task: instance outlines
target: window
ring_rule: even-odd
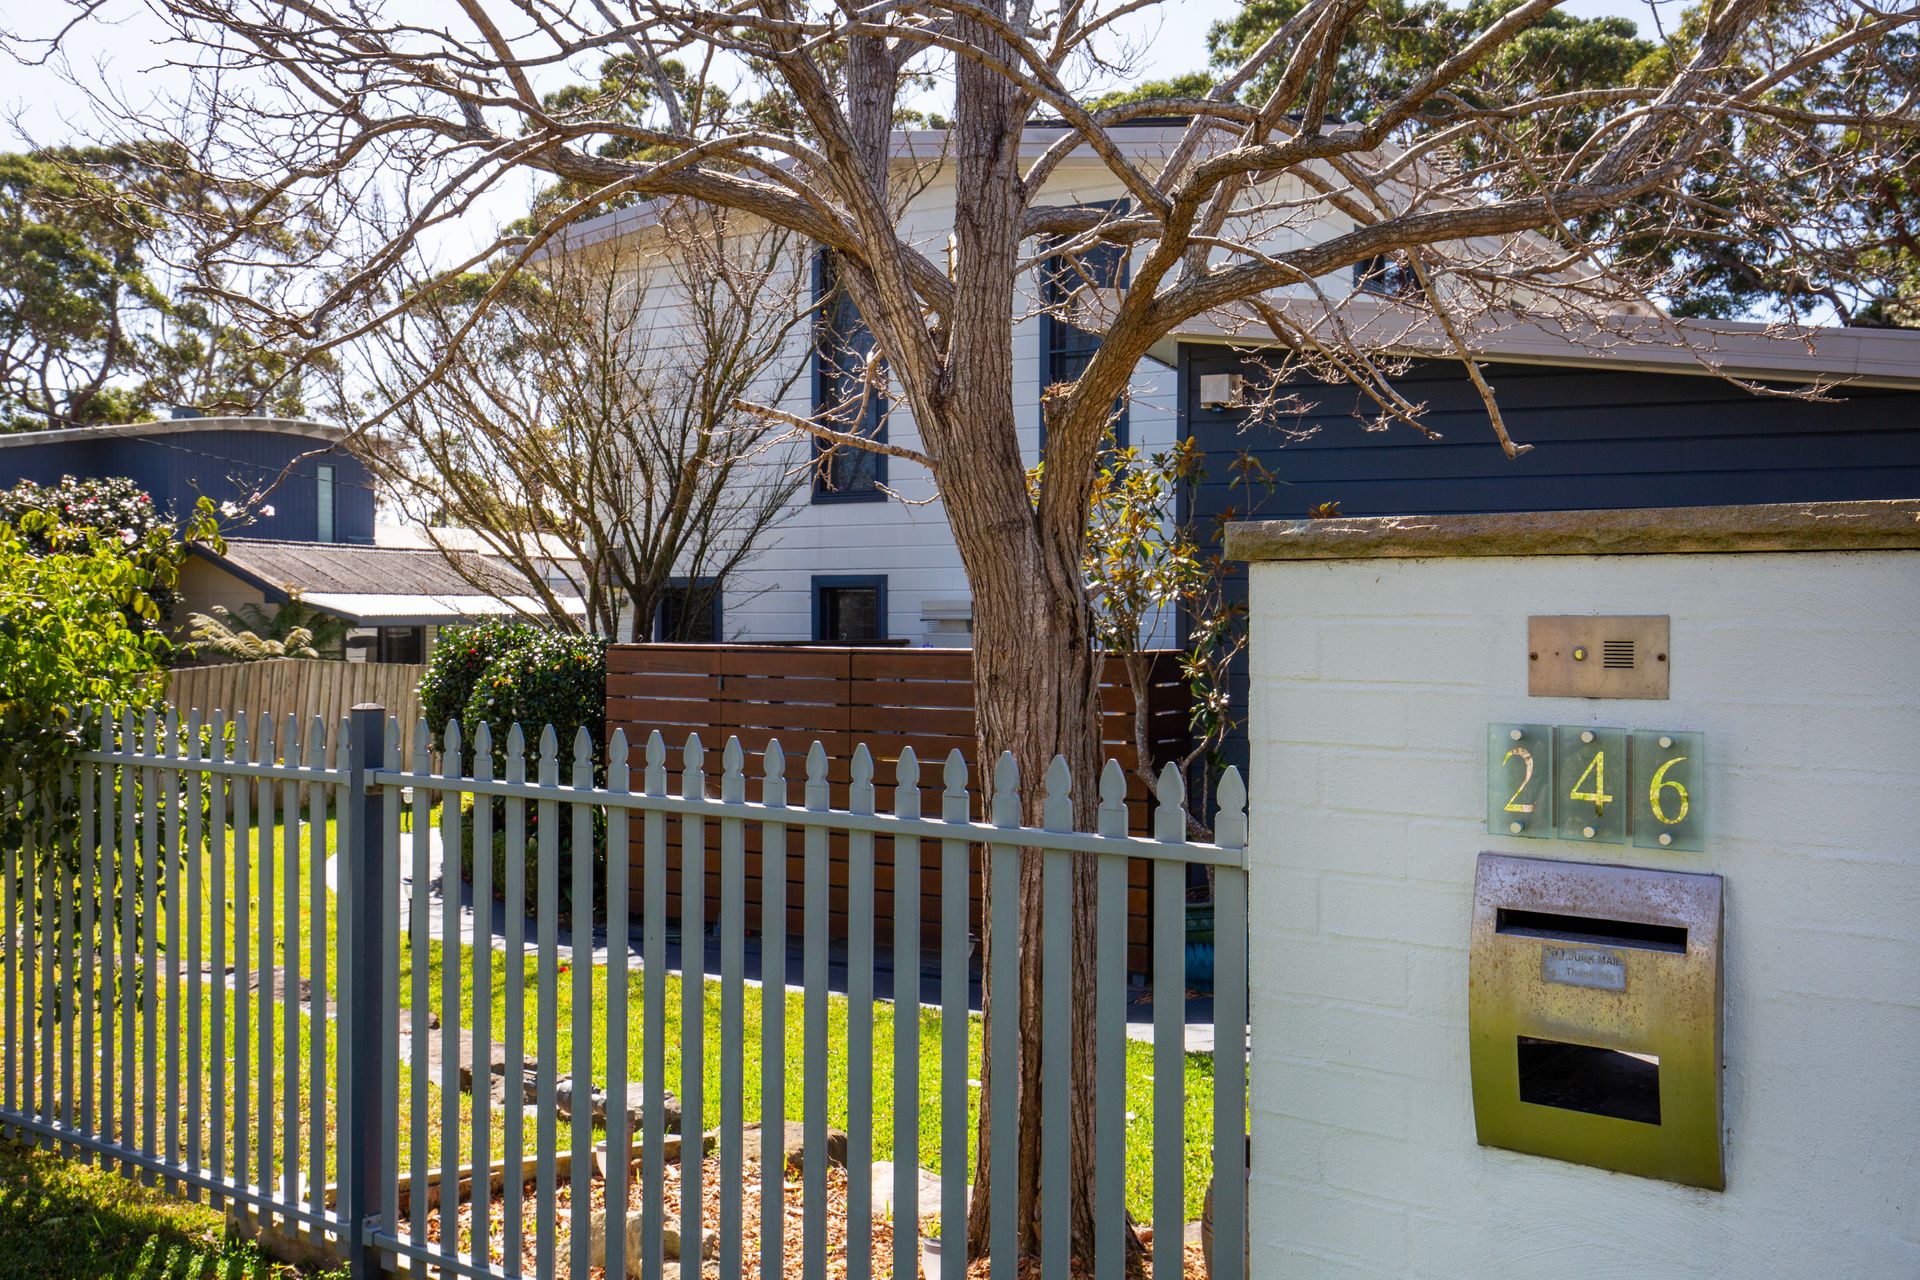
[[[376,660],[381,663],[402,663],[417,664],[425,661],[424,627],[383,626],[378,629],[376,652]]]
[[[316,469],[316,540],[322,542],[335,542],[335,467],[328,464],[319,464]]]
[[[1399,255],[1378,255],[1355,263],[1352,269],[1354,291],[1388,298],[1416,296],[1420,291],[1419,281],[1408,262]]]
[[[1055,384],[1077,381],[1102,343],[1098,335],[1073,324],[1073,317],[1085,313],[1092,303],[1091,291],[1125,288],[1130,278],[1130,262],[1125,246],[1103,242],[1072,256],[1058,255],[1046,258],[1041,271],[1042,394]],[[1124,401],[1116,401],[1112,429],[1116,447],[1125,447],[1128,439],[1129,415]],[[1090,202],[1092,206],[1124,214],[1131,206],[1124,201]],[[1045,422],[1043,413],[1041,431],[1044,442]]]
[[[866,386],[865,369],[875,343],[848,293],[835,282],[832,254],[822,249],[814,260],[814,294],[818,311],[814,360],[814,417],[832,428],[884,441],[887,406],[883,396]],[[816,463],[813,491],[814,502],[884,500],[885,455],[854,447],[833,447],[816,438],[814,444]]]
[[[718,643],[723,639],[722,618],[723,593],[718,578],[704,577],[696,579],[677,578],[670,581],[656,612],[655,640],[688,643]]]
[[[886,640],[886,578],[882,576],[818,576],[813,579],[814,640],[825,643],[855,644]]]

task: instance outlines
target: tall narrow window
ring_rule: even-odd
[[[319,464],[316,469],[316,541],[329,543],[335,541],[335,467],[328,464]]]
[[[1042,395],[1053,385],[1076,382],[1101,346],[1101,337],[1090,329],[1097,293],[1126,287],[1130,277],[1130,264],[1125,246],[1103,242],[1073,255],[1055,255],[1046,259],[1041,270]],[[1128,441],[1129,415],[1123,400],[1116,400],[1112,427],[1115,445],[1124,448]],[[1088,202],[1094,207],[1125,213],[1130,202]],[[1090,327],[1083,327],[1075,321],[1085,314]],[[1044,441],[1045,419],[1042,414],[1042,437]]]
[[[822,249],[814,259],[814,290],[818,313],[814,359],[814,416],[833,429],[885,441],[887,402],[877,389],[868,385],[868,367],[875,341],[846,290],[836,279],[832,253]],[[815,437],[816,462],[813,495],[814,502],[884,500],[885,456],[854,446],[833,446]]]

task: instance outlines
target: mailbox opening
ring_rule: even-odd
[[[1524,1102],[1653,1125],[1660,1125],[1659,1057],[1521,1035],[1518,1039],[1519,1093]]]
[[[1685,927],[1501,907],[1497,910],[1495,928],[1496,933],[1577,943],[1629,947],[1679,954],[1686,953],[1688,932]]]

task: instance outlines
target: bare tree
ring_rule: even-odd
[[[506,246],[531,258],[583,216],[630,197],[679,197],[739,211],[825,246],[878,347],[868,370],[916,420],[921,447],[886,446],[933,473],[973,591],[981,759],[1012,751],[1037,821],[1040,775],[1055,754],[1071,765],[1081,820],[1094,810],[1098,671],[1083,566],[1088,510],[1111,413],[1142,356],[1182,325],[1206,316],[1281,345],[1298,364],[1358,382],[1387,423],[1421,421],[1370,345],[1417,329],[1465,361],[1503,446],[1517,452],[1472,351],[1488,326],[1517,311],[1601,335],[1662,292],[1661,255],[1636,247],[1720,234],[1771,211],[1768,174],[1699,189],[1688,177],[1733,134],[1773,130],[1800,193],[1875,163],[1916,125],[1914,91],[1895,67],[1869,109],[1798,90],[1899,56],[1917,11],[1885,0],[1723,0],[1695,13],[1635,83],[1528,96],[1490,69],[1557,1],[1521,0],[1358,119],[1329,112],[1335,71],[1369,0],[1308,0],[1204,96],[1168,94],[1090,110],[1087,83],[1116,57],[1118,24],[1150,14],[1157,0],[878,0],[871,4],[751,0],[720,6],[677,0],[456,0],[424,25],[337,0],[152,0],[203,69],[199,109],[226,113],[209,166],[285,176],[273,195],[323,202],[367,232],[307,296],[255,300],[274,320],[312,333],[391,278],[414,246],[517,168],[543,170],[587,193]],[[1043,479],[1031,493],[1015,425],[1012,316],[1045,258],[1084,259],[1109,245],[1130,256],[1125,286],[1086,272],[1062,305],[1101,342],[1077,378],[1047,394]],[[1027,921],[1021,937],[986,940],[1022,951],[1017,1117],[981,1112],[981,1159],[968,1231],[976,1250],[986,1242],[990,1136],[1020,1136],[1017,1234],[1026,1249],[1038,1241],[1039,883],[1031,857],[1013,891]],[[899,112],[932,91],[952,123],[930,161],[948,166],[957,214],[950,244],[912,244],[898,228],[915,169],[892,137]],[[629,74],[652,106],[638,118],[590,96],[551,106],[535,85],[547,69],[616,49],[634,52]],[[1336,307],[1353,267],[1386,262],[1409,282],[1383,324],[1355,330]],[[1067,197],[1050,180],[1074,156],[1095,158],[1127,198],[1120,206]],[[1093,867],[1076,869],[1075,987],[1093,989]],[[1163,153],[1143,156],[1124,126],[1152,116],[1191,122]],[[1092,1095],[1092,1001],[1074,1006],[1075,1093]],[[1074,1188],[1092,1185],[1091,1113],[1071,1118]],[[1073,1195],[1074,1256],[1094,1253],[1092,1197]],[[799,418],[788,424],[853,448],[857,434]],[[1620,329],[1681,342],[1656,322]]]
[[[681,205],[654,219],[642,243],[616,239],[586,251],[467,278],[384,325],[369,327],[354,368],[375,403],[396,405],[367,451],[410,519],[472,585],[556,626],[636,641],[651,640],[662,605],[669,601],[667,639],[697,636],[696,616],[714,607],[722,581],[750,557],[799,484],[782,470],[753,464],[776,430],[735,406],[743,397],[783,397],[803,367],[786,350],[808,315],[792,235],[774,227],[735,234],[726,210]],[[473,531],[478,541],[446,535],[446,524]]]

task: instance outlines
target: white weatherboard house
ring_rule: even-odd
[[[1259,348],[1275,343],[1267,327],[1242,309],[1199,316],[1171,334],[1136,368],[1120,431],[1148,456],[1187,438],[1200,451],[1207,473],[1180,505],[1204,537],[1222,516],[1302,517],[1322,502],[1338,501],[1346,515],[1588,509],[1768,502],[1885,500],[1920,490],[1920,332],[1833,328],[1784,333],[1756,323],[1676,321],[1626,301],[1601,323],[1557,314],[1549,294],[1514,298],[1526,313],[1474,307],[1456,323],[1483,366],[1515,438],[1542,446],[1511,460],[1498,448],[1482,401],[1433,321],[1343,273],[1272,295],[1273,308],[1306,333],[1334,342],[1339,332],[1409,363],[1393,381],[1408,400],[1425,405],[1436,436],[1368,429],[1374,410],[1364,394],[1344,383],[1295,382],[1296,416],[1266,422],[1234,390],[1264,377]],[[843,452],[828,476],[802,483],[753,559],[723,584],[710,638],[734,642],[827,641],[963,646],[971,643],[971,593],[931,476],[909,460]],[[1039,459],[1043,388],[1076,375],[1093,339],[1047,312],[1045,257],[1036,245],[1034,273],[1012,312],[1016,423],[1028,458]],[[941,262],[954,232],[954,186],[940,130],[897,132],[895,190],[910,193],[898,223],[903,238]],[[857,315],[832,306],[818,331],[798,325],[787,342],[793,364],[767,371],[768,400],[804,416],[835,402],[833,351],[862,345]],[[653,202],[590,219],[568,237],[569,252],[615,243],[643,263],[660,333],[682,326],[658,228],[664,205]],[[1351,224],[1292,177],[1263,188],[1259,222],[1227,228],[1234,238],[1279,252],[1341,233]],[[1039,201],[1125,204],[1121,183],[1085,148],[1054,168]],[[1146,123],[1114,132],[1132,161],[1149,170],[1178,143],[1181,127]],[[1540,240],[1525,236],[1448,247],[1456,256],[1490,265],[1543,256]],[[817,445],[793,438],[762,454],[756,465],[768,483],[808,470]],[[793,254],[800,305],[827,295],[831,263],[806,247]],[[921,445],[910,408],[894,403],[865,424],[897,446]],[[1277,478],[1264,496],[1230,484],[1233,462],[1244,453]],[[1125,285],[1126,265],[1110,249],[1082,255],[1081,271]],[[1029,127],[1020,145],[1028,163],[1063,136],[1058,128]],[[1174,643],[1174,621],[1162,619],[1149,643]],[[1235,707],[1245,714],[1244,673],[1235,674]],[[1235,740],[1229,756],[1245,765],[1244,745]],[[1815,386],[1821,395],[1778,394]]]
[[[762,540],[762,551],[724,587],[714,639],[742,642],[815,640],[965,647],[971,643],[971,594],[939,497],[925,468],[900,458],[864,455],[836,460],[833,476],[802,485],[785,516]],[[1038,268],[1011,316],[1017,423],[1026,455],[1037,462],[1040,448],[1040,399],[1044,387],[1076,377],[1092,339],[1044,312],[1042,269]],[[952,168],[939,163],[947,135],[928,129],[896,133],[896,188],[914,192],[899,219],[900,235],[936,261],[943,260],[955,225]],[[1177,437],[1175,343],[1139,365],[1119,432],[1146,456],[1172,447]],[[1099,159],[1084,150],[1056,168],[1041,197],[1048,203],[1124,203],[1125,189]],[[644,253],[662,210],[658,204],[612,212],[582,224],[568,239],[574,251],[624,237]],[[1116,133],[1129,154],[1148,167],[1172,150],[1184,131],[1176,125],[1123,128]],[[1271,218],[1252,239],[1280,249],[1330,233],[1298,213]],[[832,391],[830,373],[796,378],[780,408],[811,415]],[[802,438],[785,443],[759,460],[769,478],[802,469],[817,446]],[[917,448],[921,444],[910,408],[896,403],[874,423],[890,443]],[[1059,129],[1030,128],[1021,140],[1022,159],[1031,162],[1062,135]],[[815,252],[796,262],[818,298],[831,267]],[[793,361],[816,361],[816,335],[802,326],[791,341]],[[822,328],[828,333],[858,325],[857,317],[831,308]],[[1096,251],[1082,258],[1087,270],[1125,274],[1115,258],[1095,264]],[[664,312],[672,291],[649,283],[649,295]],[[1350,280],[1322,282],[1335,297],[1347,293]],[[1172,642],[1171,626],[1162,626],[1155,641]],[[791,375],[791,369],[769,374],[769,381]]]

